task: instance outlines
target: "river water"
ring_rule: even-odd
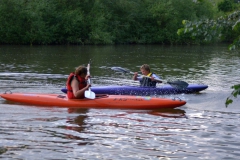
[[[149,64],[152,71],[167,80],[172,79],[180,79],[189,83],[206,84],[209,88],[199,93],[191,94],[165,95],[158,96],[169,98],[177,97],[187,101],[186,105],[175,109],[161,110],[131,110],[109,109],[80,109],[39,107],[35,106],[13,103],[0,98],[0,159],[31,159],[110,159],[181,159],[239,159],[240,155],[240,98],[234,99],[234,103],[225,108],[225,100],[230,94],[232,85],[240,83],[240,55],[239,50],[229,52],[226,44],[207,46],[170,46],[148,45],[86,46],[0,46],[0,94],[6,91],[17,92],[51,93],[62,94],[60,89],[65,87],[65,83],[69,73],[73,71],[79,65],[88,63],[92,59],[91,69],[92,85],[96,86],[105,85],[138,85],[138,83],[131,80],[132,75],[113,72],[110,68],[114,66],[124,67],[132,71],[139,71],[139,67],[145,63]]]

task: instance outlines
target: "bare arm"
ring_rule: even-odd
[[[153,81],[156,81],[157,83],[161,83],[163,82],[159,79],[155,79],[154,77],[151,77],[152,82]]]
[[[79,82],[77,81],[75,77],[74,77],[71,83],[71,88],[72,86],[73,93],[76,98],[80,98],[84,96],[84,91],[85,93],[86,89],[87,91],[90,86],[90,84],[89,84],[85,87],[84,88],[79,90],[79,86],[78,88],[79,84]]]
[[[154,81],[156,81],[158,83],[162,83],[162,80],[156,75],[154,73],[152,77],[151,75],[151,80]]]
[[[133,80],[137,80],[138,72],[135,72],[133,78]]]

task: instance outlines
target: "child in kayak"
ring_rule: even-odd
[[[138,76],[138,72],[136,72],[134,73],[133,80],[138,80],[140,82],[140,86],[143,87],[156,87],[156,83],[162,83],[162,82],[159,77],[155,74],[151,72],[150,73],[150,69],[149,65],[145,64],[143,64],[140,68],[142,75],[143,76]]]
[[[75,72],[72,72],[69,76],[66,84],[67,88],[67,95],[69,99],[81,99],[85,98],[84,96],[84,92],[89,89],[90,85],[91,84],[87,84],[87,81],[90,76],[91,75],[87,75],[87,68],[83,66],[80,66],[76,68]]]

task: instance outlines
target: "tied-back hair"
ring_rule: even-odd
[[[145,64],[144,64],[139,68],[142,69],[143,69],[149,72],[150,72],[150,68],[149,65]]]
[[[75,71],[75,75],[79,75],[83,74],[87,75],[87,68],[86,67],[82,65],[82,66],[77,67]]]

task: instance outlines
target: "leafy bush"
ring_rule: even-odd
[[[184,20],[182,21],[184,28],[180,28],[177,33],[181,36],[187,34],[192,39],[193,43],[206,43],[227,41],[231,41],[233,42],[229,47],[229,49],[233,49],[240,46],[240,22],[239,18],[240,14],[240,10],[232,13],[227,16],[222,16],[218,18],[216,19],[218,20],[210,19],[205,19],[197,21],[192,21]]]
[[[232,0],[225,0],[221,2],[218,4],[218,7],[219,11],[228,12],[233,11],[233,4]]]
[[[154,43],[177,44],[185,42],[185,36],[180,37],[176,34],[176,30],[181,27],[181,23],[182,19],[193,20],[200,19],[204,17],[213,17],[213,7],[208,0],[195,1],[191,0],[183,0],[179,1],[173,0],[119,0],[117,1],[91,0],[32,0],[0,0],[0,44],[117,44],[121,43],[128,44],[150,44]]]

